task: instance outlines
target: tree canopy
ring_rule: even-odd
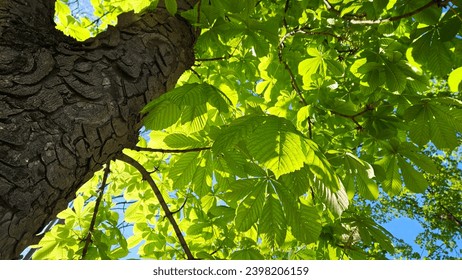
[[[165,0],[166,10],[184,18],[200,33],[195,44],[195,64],[181,76],[175,88],[148,103],[143,110],[143,125],[137,146],[110,162],[90,180],[78,190],[76,199],[57,218],[37,245],[32,246],[35,259],[113,259],[128,258],[183,259],[324,259],[447,258],[460,258],[461,252],[454,240],[461,239],[462,221],[461,195],[462,71],[462,7],[455,1],[433,0],[381,0],[377,1],[327,0],[200,0],[192,10],[179,11],[176,0]],[[141,14],[157,8],[157,1],[91,1],[94,15],[79,15],[83,8],[70,0],[56,0],[56,27],[66,34],[83,41],[116,24],[118,14],[131,11]],[[419,239],[429,254],[418,254],[397,239],[381,225],[395,214],[418,219],[427,227]]]

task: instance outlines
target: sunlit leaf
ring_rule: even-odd
[[[345,153],[345,167],[349,170],[346,176],[350,178],[353,177],[355,178],[354,183],[360,195],[368,199],[377,199],[379,192],[378,187],[374,180],[375,175],[374,170],[370,164],[360,159],[354,155],[350,153]]]
[[[462,80],[462,67],[459,67],[451,72],[448,79],[448,83],[451,91],[456,92],[460,91],[459,90],[459,86]]]
[[[278,246],[282,245],[285,239],[287,228],[286,220],[281,203],[277,197],[273,194],[269,194],[266,199],[263,207],[262,214],[259,224],[259,231],[267,236],[270,245],[273,247],[277,244]]]
[[[261,215],[263,208],[265,197],[265,189],[264,185],[260,183],[260,184],[253,186],[253,190],[249,193],[239,205],[236,211],[235,223],[237,230],[242,231],[247,231],[257,222]]]

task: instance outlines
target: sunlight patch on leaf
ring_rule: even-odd
[[[453,70],[450,74],[448,78],[448,83],[451,91],[454,92],[458,92],[462,90],[459,90],[461,82],[462,82],[462,67],[460,67],[458,68]]]

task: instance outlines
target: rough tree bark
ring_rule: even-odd
[[[194,60],[193,47],[195,39],[193,29],[182,18],[169,15],[162,7],[152,13],[137,15],[130,13],[120,16],[118,25],[85,42],[77,42],[54,29],[54,0],[0,0],[0,259],[14,259],[29,245],[38,242],[37,232],[45,225],[74,198],[75,191],[109,160],[115,158],[122,149],[136,145],[141,117],[139,112],[146,103],[174,86],[179,76],[192,65]],[[179,4],[180,9],[190,9],[197,0],[181,0]]]

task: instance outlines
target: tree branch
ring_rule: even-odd
[[[328,10],[333,11],[338,14],[340,14],[340,11],[339,11],[333,7],[331,3],[327,0],[323,0],[323,1],[326,6]]]
[[[374,20],[362,20],[354,19],[349,21],[353,24],[360,24],[369,25],[378,24],[400,20],[404,18],[410,17],[421,12],[437,3],[437,5],[442,1],[438,0],[432,0],[423,6],[413,11],[406,13],[402,15],[389,17],[389,18]]]
[[[229,59],[229,58],[233,57],[229,54],[226,55],[221,57],[207,58],[196,58],[195,61],[200,62],[216,61]]]
[[[284,27],[288,28],[287,27],[288,25],[286,19],[287,12],[289,8],[289,6],[290,0],[286,0],[284,10],[283,23]]]
[[[457,217],[447,208],[443,205],[440,206],[446,211],[448,216],[449,216],[449,219],[453,221],[458,227],[462,228],[462,220]]]
[[[362,127],[356,119],[358,117],[364,114],[369,111],[373,110],[374,108],[374,106],[370,104],[368,104],[363,110],[353,115],[349,115],[345,114],[332,110],[331,109],[331,113],[345,118],[351,119],[356,125],[358,129],[362,129]]]
[[[108,162],[105,169],[102,182],[100,187],[99,190],[99,195],[96,200],[95,206],[92,218],[87,235],[85,241],[84,247],[82,251],[82,254],[81,259],[84,259],[87,253],[90,244],[91,244],[92,240],[91,236],[92,236],[94,229],[95,224],[100,203],[104,194],[104,190],[106,186],[107,179],[109,175],[110,169],[110,162]]]
[[[114,7],[111,8],[111,9],[107,11],[99,17],[98,18],[94,20],[86,26],[84,27],[88,28],[100,21],[100,20],[109,14],[114,12],[116,8]]]
[[[280,41],[278,47],[278,57],[279,61],[283,64],[289,75],[290,76],[291,84],[293,88],[299,97],[301,101],[305,106],[308,105],[308,104],[303,95],[296,81],[296,80],[295,76],[287,62],[285,61],[283,57],[284,41],[289,37],[292,32],[288,32],[290,33],[285,34]]]
[[[204,147],[185,149],[164,149],[148,148],[135,146],[132,150],[139,151],[153,152],[162,153],[183,153],[201,151],[205,150],[209,150],[212,148],[210,147]]]
[[[298,95],[302,103],[306,106],[308,104],[303,95],[301,90],[296,81],[295,76],[291,69],[285,60],[284,61],[283,55],[284,43],[286,39],[293,36],[297,34],[313,35],[317,35],[330,36],[335,38],[340,41],[345,40],[342,37],[329,32],[323,31],[313,31],[307,30],[303,28],[297,28],[287,33],[283,36],[279,42],[278,47],[278,56],[280,63],[282,63],[288,72],[290,76],[291,81],[291,85]]]
[[[305,27],[304,28],[302,27],[303,28],[298,28],[291,31],[285,34],[282,38],[280,42],[280,44],[284,42],[287,38],[293,36],[297,34],[311,35],[315,35],[328,36],[333,37],[340,41],[342,41],[346,39],[342,37],[330,32],[324,31],[313,31]]]
[[[197,37],[199,37],[201,33],[200,23],[201,19],[201,8],[202,2],[203,1],[199,0],[197,6],[197,21],[196,19],[197,26],[195,32]]]
[[[238,47],[241,43],[244,37],[241,38],[241,39],[236,45],[231,53],[232,54],[227,54],[223,56],[219,57],[209,58],[196,58],[195,61],[198,62],[203,62],[216,61],[229,59],[233,56],[236,51]]]
[[[293,36],[298,33],[306,34],[311,35],[328,35],[333,36],[340,40],[341,38],[332,33],[324,32],[306,31],[302,29],[296,29],[284,35],[281,39],[278,45],[278,57],[279,61],[283,64],[288,73],[290,77],[292,87],[298,95],[300,100],[304,106],[307,106],[308,104],[300,88],[297,83],[295,76],[287,62],[284,60],[283,56],[284,42],[288,37]],[[308,124],[309,138],[312,139],[312,121],[310,116],[307,119]],[[288,5],[288,2],[285,3]]]
[[[195,259],[190,250],[178,225],[171,212],[158,187],[150,175],[150,173],[138,162],[129,156],[125,154],[121,154],[116,158],[131,165],[135,168],[141,173],[143,180],[146,180],[148,182],[157,198],[166,216],[170,222],[181,245],[188,259],[191,260]]]
[[[186,196],[185,200],[182,205],[181,205],[179,209],[176,210],[171,212],[173,214],[175,214],[181,211],[185,206],[189,197],[190,196]]]

